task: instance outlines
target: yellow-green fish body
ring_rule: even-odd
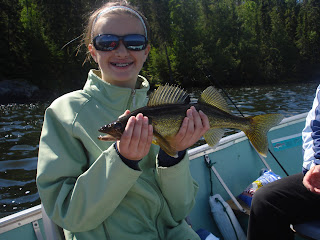
[[[268,114],[251,117],[240,117],[230,114],[227,103],[215,88],[211,86],[204,90],[197,103],[190,103],[188,94],[179,87],[166,85],[160,87],[150,95],[147,106],[138,109],[132,112],[128,115],[120,118],[114,122],[102,127],[99,131],[108,134],[105,136],[100,136],[98,139],[110,141],[119,140],[125,128],[127,122],[130,117],[141,113],[149,118],[149,122],[153,127],[154,140],[153,143],[157,144],[168,154],[172,156],[176,155],[175,145],[172,138],[177,134],[186,115],[186,111],[193,105],[198,112],[200,110],[206,114],[210,123],[210,129],[205,133],[204,137],[209,146],[213,146],[218,143],[224,133],[224,128],[233,128],[242,130],[247,136],[259,153],[266,157],[268,147],[267,134],[270,128],[278,124],[283,119],[283,115],[279,114]]]

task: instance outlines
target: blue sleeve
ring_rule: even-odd
[[[140,160],[130,160],[122,156],[119,151],[117,147],[117,145],[118,144],[114,143],[114,147],[117,153],[123,162],[124,163],[129,167],[132,169],[137,170],[141,170],[139,166],[139,164]]]
[[[159,166],[164,167],[169,167],[173,166],[181,161],[184,157],[186,153],[186,150],[178,152],[178,157],[172,157],[168,155],[160,148],[159,153],[159,158],[158,156],[159,162]],[[119,151],[117,147],[116,143],[114,143],[114,147],[117,153],[123,162],[129,167],[135,170],[141,170],[139,166],[140,159],[139,161],[133,160],[128,159],[122,156]]]
[[[178,152],[178,156],[176,158],[168,155],[160,148],[158,158],[158,163],[160,167],[170,167],[175,165],[181,161],[184,157],[186,153],[186,150]]]
[[[320,84],[317,89],[315,99],[314,99],[312,108],[309,112],[306,119],[306,123],[305,127],[302,132],[303,145],[304,155],[303,169],[304,173],[312,167],[312,166],[320,164],[320,93],[319,95],[320,88]]]

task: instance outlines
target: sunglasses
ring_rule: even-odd
[[[119,45],[121,39],[125,47],[129,50],[135,51],[139,51],[144,50],[147,46],[148,42],[145,36],[144,35],[136,34],[131,34],[123,36],[119,36],[110,34],[100,34],[93,38],[93,44],[96,49],[96,50],[103,51],[110,51],[115,50]]]

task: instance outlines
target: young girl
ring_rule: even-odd
[[[87,27],[85,40],[92,58],[99,65],[99,70],[91,70],[83,90],[73,92],[56,99],[46,111],[40,142],[37,175],[37,184],[41,200],[48,215],[55,223],[63,228],[66,239],[145,239],[172,239],[176,240],[199,239],[198,235],[190,228],[184,220],[194,205],[197,186],[190,174],[188,156],[185,150],[194,144],[209,128],[208,118],[202,112],[198,112],[193,108],[189,109],[175,140],[178,153],[178,158],[170,157],[156,145],[151,145],[153,130],[146,117],[141,114],[130,118],[121,139],[115,143],[98,141],[99,127],[116,119],[122,114],[126,114],[135,109],[145,105],[149,82],[143,77],[138,75],[150,51],[148,24],[144,16],[125,2],[114,2],[106,4],[92,14]]]

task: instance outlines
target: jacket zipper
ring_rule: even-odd
[[[136,90],[135,89],[131,89],[131,99],[130,97],[131,100],[133,109],[136,109],[136,100],[135,102],[136,94]],[[130,108],[130,104],[129,102],[129,106]]]
[[[164,201],[163,196],[160,191],[155,185],[156,184],[154,184],[148,180],[142,177],[139,178],[144,181],[155,191],[158,196],[160,200],[160,207],[158,215],[156,218],[156,227],[158,230],[158,223],[159,217],[163,209],[164,205]],[[158,235],[159,239],[162,239],[159,233],[159,229],[158,231]]]

